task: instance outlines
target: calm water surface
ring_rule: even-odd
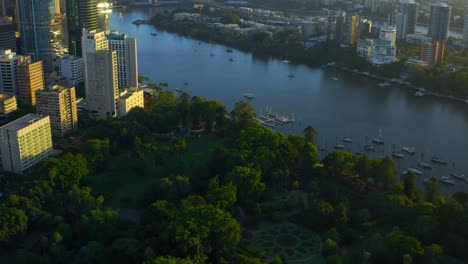
[[[242,94],[248,90],[256,96],[251,103],[258,112],[265,111],[268,106],[275,112],[290,115],[295,114],[296,123],[276,130],[285,133],[300,133],[305,126],[310,124],[319,131],[319,144],[327,146],[330,151],[337,142],[344,144],[349,151],[362,150],[366,138],[378,137],[380,133],[385,141],[385,146],[378,147],[373,156],[378,158],[385,153],[389,153],[394,146],[397,150],[404,146],[413,146],[418,150],[418,154],[396,161],[399,170],[414,167],[424,151],[424,160],[428,161],[434,154],[450,162],[447,166],[435,165],[433,170],[426,170],[423,177],[417,177],[420,187],[424,177],[448,175],[452,169],[460,173],[468,174],[468,104],[459,103],[431,97],[415,97],[412,92],[404,88],[394,87],[380,87],[373,81],[348,74],[339,73],[338,80],[330,79],[333,75],[320,69],[300,65],[286,64],[279,60],[255,58],[251,54],[235,50],[232,54],[226,52],[226,47],[221,45],[212,45],[169,33],[156,31],[151,25],[142,25],[138,27],[132,24],[133,20],[149,18],[156,9],[146,8],[115,10],[109,17],[109,28],[129,35],[138,39],[139,69],[141,75],[149,76],[153,82],[168,82],[171,89],[182,88],[190,94],[218,100],[231,109],[236,102],[244,99]],[[453,186],[442,184],[443,194],[468,189],[463,181],[456,180],[457,184]],[[346,144],[341,141],[344,136],[352,138],[353,144]],[[287,76],[291,72],[296,76],[291,79]],[[151,32],[157,32],[157,37],[151,36]],[[189,83],[186,87],[183,82]]]

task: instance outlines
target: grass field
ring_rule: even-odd
[[[154,167],[146,165],[151,163],[132,157],[129,152],[123,152],[116,156],[110,158],[108,170],[104,173],[90,176],[86,179],[86,183],[92,187],[95,193],[103,195],[105,199],[105,204],[118,208],[138,208],[139,202],[145,193],[150,189],[153,184],[157,183],[160,178],[166,176],[165,169],[158,165]],[[197,139],[187,139],[187,150],[183,155],[180,166],[183,166],[186,176],[190,176],[191,170],[194,166],[204,166],[208,161],[213,150],[217,143],[217,139],[213,136],[207,135]]]

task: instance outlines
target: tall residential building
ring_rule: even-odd
[[[84,84],[85,76],[85,72],[84,59],[74,56],[68,55],[60,59],[59,64],[59,75],[66,78],[69,87],[76,86],[80,84]]]
[[[359,40],[357,47],[357,51],[358,55],[365,58],[372,63],[377,65],[381,64],[385,64],[392,63],[396,61],[396,48],[395,44],[396,32],[395,28],[392,27],[380,28],[380,34],[378,39],[373,39]]]
[[[104,31],[88,31],[84,29],[82,37],[82,45],[83,57],[85,61],[85,88],[87,108],[92,115],[96,115],[104,119],[110,117],[116,116],[117,112],[117,104],[119,96],[118,85],[118,66],[117,52],[108,50],[108,42]]]
[[[28,114],[28,115],[0,127],[0,141],[1,165],[3,170],[16,173],[21,174],[39,162],[48,157],[53,153],[50,120],[48,116],[43,116],[35,114]]]
[[[18,95],[17,69],[17,65],[23,63],[27,61],[31,61],[31,56],[26,56],[18,55],[10,50],[0,50],[0,92],[12,93],[13,94]]]
[[[44,78],[43,66],[42,61],[26,61],[17,66],[18,93],[18,99],[24,100],[28,102],[32,105],[36,105],[36,91],[44,89],[45,85]]]
[[[51,42],[51,34],[50,29],[51,15],[49,10],[50,0],[18,0],[19,22],[21,42],[21,53],[24,54],[32,55],[34,60],[41,60],[43,63],[45,73],[48,74],[53,71],[53,52]]]
[[[435,3],[431,5],[430,16],[430,20],[428,30],[428,34],[432,39],[434,41],[443,42],[447,40],[449,25],[451,13],[451,8],[447,3],[438,2],[440,3]]]
[[[390,40],[392,45],[395,45],[396,41],[396,37],[397,33],[395,28],[393,27],[384,27],[380,29],[379,38],[380,39]]]
[[[464,16],[464,20],[463,35],[463,40],[465,48],[468,48],[468,14]]]
[[[118,63],[118,72],[119,86],[120,88],[127,87],[138,87],[138,72],[137,49],[137,43],[135,38],[130,38],[125,34],[120,34],[117,32],[111,32],[107,35],[109,50],[117,51]]]
[[[66,0],[66,13],[68,32],[69,32],[68,41],[69,54],[80,57],[82,56],[82,46],[81,42],[82,30],[85,29],[89,31],[98,29],[98,17],[97,0]]]
[[[368,39],[359,39],[358,43],[357,44],[357,54],[361,57],[368,59],[370,59],[371,55],[372,47],[374,43],[373,39],[366,38]]]
[[[444,43],[435,42],[433,43],[423,43],[421,47],[420,60],[424,61],[433,66],[438,64],[442,62],[444,57],[445,45]]]
[[[348,14],[350,15],[346,15],[344,25],[343,36],[342,43],[346,45],[354,46],[356,45],[359,38],[360,28],[360,16],[357,14],[352,14],[354,15]]]
[[[328,13],[327,34],[327,40],[334,40],[339,43],[341,42],[343,34],[343,28],[344,20],[346,13],[343,11],[329,11]]]
[[[419,4],[413,1],[415,0],[400,0],[400,9],[399,16],[397,16],[396,21],[397,29],[396,27],[397,35],[397,40],[404,40],[406,35],[410,34],[414,34],[416,30],[416,26],[418,17]]]
[[[15,95],[8,93],[1,93],[0,91],[0,114],[8,114],[16,110],[17,108],[17,104]]]
[[[0,16],[0,50],[10,50],[14,52],[18,51],[17,50],[17,45],[16,38],[15,27],[12,22],[11,18],[4,16]]]
[[[76,100],[75,89],[74,87],[68,88],[56,85],[57,86],[49,87],[43,90],[37,91],[36,96],[37,103],[36,108],[38,114],[43,115],[47,115],[50,117],[51,129],[53,136],[62,137],[69,132],[78,129],[78,120]]]
[[[144,108],[144,91],[137,88],[128,88],[121,92],[119,97],[118,104],[118,117],[120,118],[126,115],[131,110],[136,107],[139,107]]]

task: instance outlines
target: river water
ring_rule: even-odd
[[[336,143],[344,144],[346,149],[354,152],[362,150],[366,140],[380,135],[385,141],[385,146],[377,146],[377,151],[371,155],[377,158],[394,148],[399,149],[403,146],[413,146],[419,152],[413,156],[407,156],[402,160],[395,160],[399,171],[414,167],[424,154],[423,159],[428,162],[432,156],[436,155],[448,161],[448,166],[435,165],[432,170],[423,170],[424,176],[418,178],[418,185],[422,187],[424,177],[448,175],[452,171],[468,174],[468,104],[460,103],[428,96],[415,98],[414,92],[400,87],[379,87],[377,82],[350,74],[338,73],[337,80],[333,80],[336,74],[302,65],[287,64],[275,59],[255,58],[252,54],[236,50],[232,53],[227,53],[224,45],[213,45],[173,34],[158,31],[149,25],[136,26],[132,24],[133,20],[150,18],[155,9],[147,8],[134,8],[125,10],[114,10],[108,21],[109,28],[136,38],[138,42],[138,55],[140,75],[150,76],[152,82],[168,82],[171,89],[180,88],[192,95],[197,95],[220,101],[231,110],[235,102],[244,99],[242,94],[249,91],[256,96],[251,102],[257,112],[264,111],[269,107],[275,112],[290,116],[294,113],[296,123],[275,129],[286,134],[293,133],[300,133],[305,126],[312,125],[319,131],[319,143],[331,150]],[[442,184],[442,192],[446,194],[468,189],[465,182],[457,180],[454,186]],[[346,136],[352,139],[353,143],[343,143],[342,138]],[[294,73],[295,78],[289,78],[288,73]],[[157,32],[157,37],[151,36],[152,32]]]

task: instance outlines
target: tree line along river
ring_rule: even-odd
[[[132,22],[138,19],[149,19],[158,9],[140,7],[112,11],[108,19],[108,28],[137,38],[138,52],[139,74],[150,77],[152,82],[168,82],[171,90],[179,88],[193,95],[201,96],[220,101],[230,109],[238,100],[247,100],[242,95],[248,91],[256,97],[249,101],[258,113],[264,113],[270,108],[272,112],[291,117],[294,113],[295,124],[279,126],[276,130],[286,134],[295,133],[300,134],[305,126],[311,125],[317,129],[319,134],[318,143],[331,151],[338,142],[351,152],[360,152],[372,138],[381,137],[386,143],[382,145],[375,145],[376,151],[370,154],[374,159],[406,146],[414,147],[418,153],[394,160],[400,173],[410,167],[418,168],[425,175],[418,177],[418,186],[423,187],[423,179],[432,176],[450,176],[451,171],[468,174],[468,105],[443,99],[428,96],[416,97],[413,91],[400,87],[381,87],[374,81],[348,73],[331,73],[317,68],[285,63],[280,60],[254,57],[251,53],[241,52],[234,49],[233,53],[226,52],[227,46],[206,43],[169,33],[158,31],[151,25],[135,26]],[[433,170],[425,170],[416,166],[421,157],[427,162],[435,155],[447,161],[447,165],[432,164]],[[461,190],[468,191],[466,182],[455,179],[456,185],[441,184],[443,195]],[[343,142],[343,137],[349,137],[353,143]],[[288,77],[291,72],[295,78]]]

